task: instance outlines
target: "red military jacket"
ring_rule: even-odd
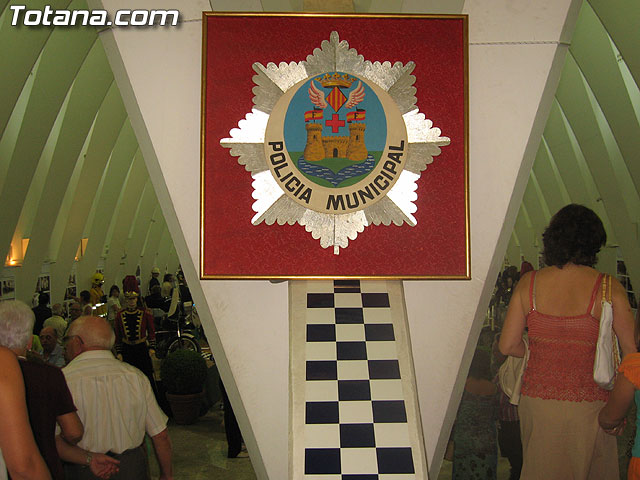
[[[155,348],[155,330],[153,317],[149,311],[145,309],[138,308],[132,311],[125,309],[119,311],[116,316],[114,327],[116,338],[116,351],[120,354],[123,344],[134,345],[148,341],[150,348]]]

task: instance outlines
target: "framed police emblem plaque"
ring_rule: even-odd
[[[327,278],[470,279],[468,176],[467,16],[204,13],[203,18],[202,139],[201,186],[201,278]]]

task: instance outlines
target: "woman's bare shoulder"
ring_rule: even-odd
[[[8,364],[13,364],[17,365],[17,361],[16,356],[12,351],[4,347],[0,346],[0,358],[1,366],[4,367]]]
[[[627,294],[626,289],[622,284],[616,277],[615,275],[610,275],[611,279],[612,294],[616,294],[617,293],[622,295],[626,298]]]
[[[526,273],[522,276],[520,278],[519,282],[530,282],[534,275],[535,274],[539,271],[533,270]]]
[[[591,267],[582,265],[567,264],[561,267],[552,266],[544,267],[538,271],[537,277],[541,282],[548,281],[557,281],[594,282],[600,274],[601,272]]]
[[[518,281],[515,292],[519,295],[521,299],[526,300],[528,299],[528,296],[530,285],[534,276],[535,271],[531,271],[524,274]]]
[[[5,390],[13,387],[15,383],[22,380],[22,374],[16,355],[10,350],[0,346],[0,382]]]

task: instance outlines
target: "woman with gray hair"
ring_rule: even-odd
[[[28,412],[36,443],[54,479],[64,479],[64,473],[55,443],[56,424],[60,425],[62,437],[74,445],[82,438],[83,428],[62,372],[59,368],[47,364],[27,361],[25,355],[31,344],[31,333],[35,318],[34,313],[27,305],[19,301],[0,302],[0,344],[14,352],[18,358],[24,381]]]
[[[32,338],[32,330],[35,320],[35,316],[32,310],[23,302],[16,300],[0,302],[0,344],[5,347],[13,351],[26,351]]]
[[[25,388],[28,415],[36,443],[52,476],[53,480],[64,480],[64,472],[56,444],[56,424],[60,426],[60,437],[72,447],[82,438],[84,430],[63,374],[59,368],[47,364],[26,360],[25,355],[31,341],[31,333],[35,318],[31,309],[21,301],[0,302],[0,345],[8,348],[18,357]],[[88,467],[91,461],[98,462],[104,460],[98,457],[94,460],[90,452],[85,452]],[[73,452],[65,456],[65,460],[74,461],[74,457],[69,457]]]

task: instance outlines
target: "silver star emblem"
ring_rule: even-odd
[[[332,31],[329,41],[325,40],[305,61],[264,65],[254,62],[254,107],[220,143],[251,173],[255,214],[251,220],[253,226],[264,222],[268,225],[300,224],[325,248],[333,247],[335,255],[369,225],[416,225],[417,179],[450,140],[416,107],[414,63],[373,62],[366,60],[344,40],[340,41],[338,32]],[[321,170],[334,187],[343,179],[329,169],[315,166],[312,161],[294,164],[283,142],[271,141],[276,137],[282,137],[284,118],[289,102],[302,86],[307,85],[313,110],[306,113],[311,121],[322,117],[324,111],[357,108],[350,118],[357,124],[359,112],[364,117],[364,111],[356,107],[366,95],[363,82],[368,85],[368,92],[375,92],[390,120],[387,124],[388,137],[397,140],[388,142],[382,158],[375,159],[370,154],[362,163],[375,164],[369,176],[354,174],[353,193],[342,195],[330,185],[323,187],[313,183],[305,172]],[[348,97],[336,100],[329,95],[325,99],[322,88],[337,85],[334,97],[341,95],[341,86],[354,85]],[[325,148],[330,150],[339,141],[322,138]],[[306,151],[298,161],[302,162],[312,154]],[[332,122],[340,122],[334,112]],[[323,124],[316,124],[319,132]]]

